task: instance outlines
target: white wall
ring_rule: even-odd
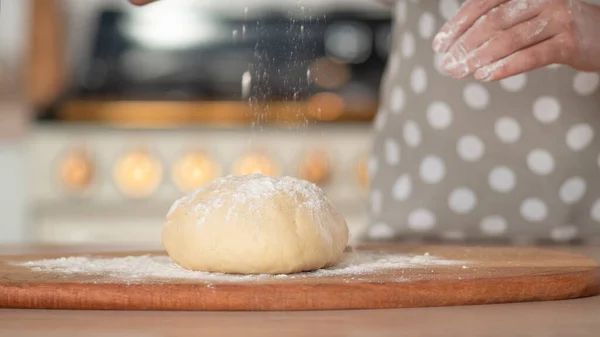
[[[0,243],[19,242],[25,239],[26,209],[26,198],[24,132],[20,127],[26,119],[23,104],[19,102],[19,78],[21,74],[23,55],[27,33],[26,28],[29,0],[2,0],[0,4],[0,76],[0,81],[5,80],[4,85],[0,85]]]
[[[0,142],[0,244],[22,242],[26,239],[27,200],[26,191],[25,171],[27,168],[25,162],[24,142],[19,140],[8,142]]]
[[[16,66],[22,55],[22,51],[25,43],[27,13],[29,9],[29,0],[2,0],[0,3],[0,60],[7,63],[7,65],[12,67]]]

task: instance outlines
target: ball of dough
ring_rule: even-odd
[[[175,202],[168,214],[162,234],[163,245],[170,257],[183,268],[191,270],[240,274],[286,274],[314,270],[335,265],[341,258],[349,238],[349,231],[346,222],[319,187],[312,183],[289,177],[274,177],[258,174],[239,176],[229,176],[218,179]]]

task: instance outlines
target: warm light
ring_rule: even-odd
[[[77,192],[81,192],[91,186],[94,178],[94,163],[91,157],[85,150],[77,149],[68,154],[62,161],[59,168],[59,175],[61,183],[69,190]]]
[[[341,116],[345,109],[345,105],[343,99],[339,95],[332,93],[320,93],[315,95],[310,99],[309,103],[309,107],[308,111],[310,116],[318,120],[334,120]]]
[[[298,173],[300,178],[317,184],[324,184],[330,178],[331,166],[331,159],[329,155],[324,151],[312,151],[305,155],[302,160],[300,164]]]
[[[114,178],[118,188],[126,195],[130,197],[137,198],[147,197],[153,193],[161,182],[162,176],[162,167],[159,161],[154,158],[148,153],[144,151],[135,151],[127,154],[120,158],[116,163],[114,169]]]
[[[328,58],[319,58],[310,65],[308,75],[309,73],[310,78],[314,84],[322,88],[330,90],[337,89],[343,86],[349,82],[351,77],[351,70],[349,66],[335,62]]]
[[[178,188],[183,192],[186,193],[190,192],[212,181],[220,175],[220,168],[216,162],[211,159],[208,155],[201,152],[195,152],[187,154],[174,164],[173,179]]]
[[[233,171],[235,175],[262,174],[273,176],[277,176],[280,174],[280,170],[275,161],[270,158],[266,155],[261,153],[250,153],[240,158],[236,163]]]
[[[357,167],[357,178],[359,185],[360,185],[365,188],[369,188],[370,186],[370,177],[368,167],[368,159],[366,156],[361,158],[358,162]]]

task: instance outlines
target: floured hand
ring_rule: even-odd
[[[479,81],[494,81],[553,64],[565,64],[583,71],[600,71],[600,7],[585,3],[580,0],[467,0],[454,18],[448,21],[434,39],[433,48],[436,52],[447,53],[442,62],[442,70],[455,78],[462,78],[472,75]]]

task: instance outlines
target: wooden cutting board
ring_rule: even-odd
[[[62,271],[36,271],[29,267],[19,266],[14,263],[43,259],[54,259],[60,256],[14,256],[0,257],[0,307],[11,308],[150,310],[300,310],[363,309],[465,305],[572,299],[600,294],[600,267],[593,260],[581,255],[559,251],[529,248],[373,245],[357,248],[352,256],[379,254],[394,256],[415,257],[415,263],[408,267],[401,263],[389,265],[385,268],[335,275],[309,273],[293,276],[282,276],[215,278],[208,280],[156,276],[133,280],[114,275],[87,273],[66,273]],[[113,258],[148,255],[154,257],[163,256],[162,252],[80,254],[92,258]],[[421,265],[417,262],[424,257],[437,259],[438,265]]]

